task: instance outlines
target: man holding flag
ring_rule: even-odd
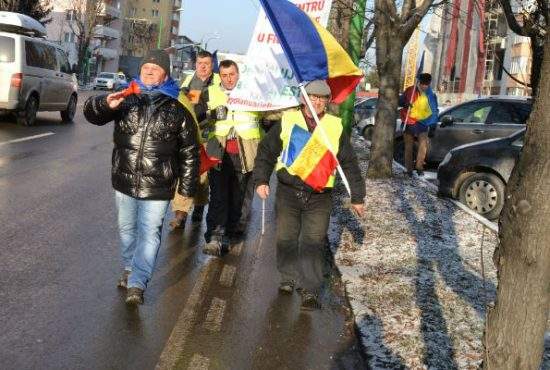
[[[402,108],[400,112],[401,119],[405,126],[404,134],[405,156],[405,165],[408,175],[412,177],[413,169],[413,149],[415,137],[418,142],[418,148],[415,166],[418,176],[423,176],[424,163],[429,147],[428,133],[433,131],[437,126],[438,114],[438,105],[437,98],[430,86],[432,77],[429,73],[422,73],[418,75],[417,84],[407,88],[401,96],[399,103]]]
[[[325,262],[325,242],[332,205],[331,194],[337,170],[351,198],[352,207],[359,216],[363,215],[364,184],[353,149],[339,119],[325,112],[328,102],[341,103],[355,88],[362,77],[362,73],[332,35],[317,22],[294,4],[284,0],[260,0],[264,10],[298,82],[301,93],[301,105],[299,110],[285,112],[280,124],[271,129],[260,145],[254,168],[254,179],[258,195],[263,199],[269,196],[269,178],[276,164],[278,184],[275,204],[277,215],[277,266],[282,278],[279,292],[291,294],[295,288],[300,288],[303,309],[321,308],[318,298],[322,285]]]
[[[281,123],[274,126],[260,144],[253,174],[257,194],[265,200],[270,194],[269,180],[272,172],[276,168],[278,181],[275,205],[277,221],[277,267],[281,275],[280,292],[291,294],[295,288],[301,288],[302,300],[302,309],[310,309],[321,308],[318,298],[323,282],[323,275],[327,272],[325,256],[325,242],[332,206],[331,192],[334,186],[336,167],[339,163],[350,183],[352,207],[358,215],[363,215],[363,199],[365,195],[365,185],[360,173],[356,157],[347,135],[344,131],[340,119],[325,112],[332,92],[325,80],[316,80],[306,84],[305,89],[314,108],[314,113],[307,107],[304,96],[299,110],[286,111],[283,115]],[[318,116],[321,128],[327,135],[333,151],[329,150],[317,125],[314,114]]]

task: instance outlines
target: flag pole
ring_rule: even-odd
[[[309,109],[312,114],[317,126],[315,127],[319,128],[321,134],[325,143],[337,162],[337,169],[349,195],[351,198],[351,192],[348,180],[343,171],[333,149],[329,139],[326,133],[320,124],[320,121],[316,112],[308,95],[306,91],[303,83],[300,83],[299,85],[301,93],[304,98]]]

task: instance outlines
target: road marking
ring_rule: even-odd
[[[214,297],[212,301],[211,305],[206,317],[204,324],[204,328],[212,332],[218,332],[221,330],[221,326],[226,306],[226,301],[223,300],[216,297]]]
[[[202,269],[182,311],[162,352],[155,367],[156,370],[164,370],[173,369],[181,356],[188,337],[191,332],[198,313],[203,300],[204,294],[216,270],[220,265],[219,260],[215,259],[209,259],[207,263]]]
[[[210,360],[207,358],[198,354],[194,354],[191,360],[190,364],[188,368],[190,370],[207,370],[209,367]]]
[[[234,279],[236,272],[236,267],[234,266],[229,265],[225,265],[222,270],[220,277],[220,285],[226,287],[230,287],[233,285]]]
[[[242,252],[243,246],[243,242],[242,242],[238,244],[233,246],[230,251],[230,254],[236,256],[240,256],[240,255]]]
[[[35,135],[17,139],[15,139],[3,142],[0,142],[0,146],[9,144],[22,142],[36,139],[49,136],[56,134],[52,132],[46,132],[46,133]]]

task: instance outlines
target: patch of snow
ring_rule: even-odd
[[[448,199],[439,198],[430,184],[404,175],[402,169],[396,169],[392,179],[366,180],[365,217],[359,221],[344,200],[348,196],[341,183],[334,189],[335,201],[329,232],[329,238],[337,266],[341,274],[371,367],[375,369],[445,369],[449,368],[478,369],[482,359],[482,339],[487,305],[491,305],[495,299],[497,279],[492,256],[498,240],[494,232]],[[352,140],[357,151],[361,169],[365,175],[369,154],[363,139],[353,135]]]

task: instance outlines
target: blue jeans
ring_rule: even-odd
[[[170,200],[142,200],[134,198],[117,191],[115,191],[116,206],[118,211],[118,224],[121,247],[121,252],[124,269],[132,271],[128,278],[128,287],[137,287],[145,290],[152,275],[161,242],[162,227],[165,215],[169,205]]]

